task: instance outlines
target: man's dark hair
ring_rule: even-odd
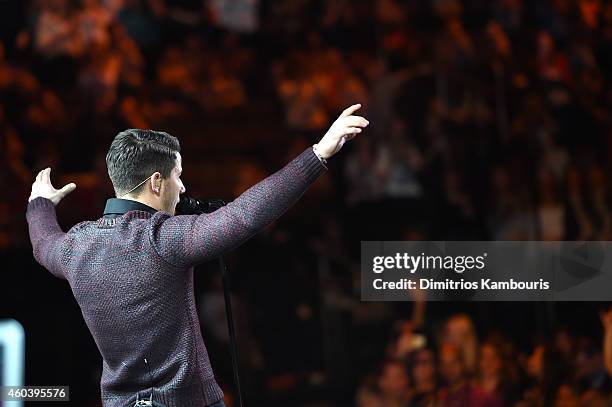
[[[155,172],[159,171],[163,179],[169,177],[176,164],[176,157],[181,148],[178,139],[165,132],[139,129],[128,129],[117,134],[112,143],[106,157],[108,173],[113,185],[117,197],[121,197]],[[135,196],[139,195],[144,188],[145,183],[132,191]]]

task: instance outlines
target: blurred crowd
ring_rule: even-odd
[[[454,314],[444,321],[433,344],[427,343],[424,335],[418,333],[418,327],[411,321],[402,322],[387,347],[386,358],[377,369],[365,378],[357,393],[357,405],[361,407],[438,406],[498,406],[533,407],[540,406],[563,407],[604,407],[612,404],[612,310],[601,314],[604,331],[604,343],[598,343],[591,337],[584,335],[572,335],[568,330],[558,330],[550,339],[537,342],[526,352],[519,351],[513,343],[499,333],[491,333],[483,339],[479,338],[471,318],[465,314]]]
[[[19,186],[1,199],[2,214],[20,210],[33,170],[50,165],[59,173],[85,176],[84,184],[105,183],[102,157],[115,132],[126,127],[163,128],[176,133],[196,159],[232,173],[231,179],[206,178],[207,188],[235,195],[242,185],[241,178],[253,179],[280,165],[298,148],[316,140],[342,108],[358,100],[372,123],[370,132],[340,158],[333,185],[325,191],[330,200],[353,211],[378,209],[371,204],[397,202],[402,206],[443,213],[416,228],[424,237],[522,240],[609,239],[611,232],[608,167],[610,124],[606,112],[611,102],[609,73],[612,63],[612,3],[600,0],[548,0],[531,3],[519,0],[335,1],[180,0],[48,0],[3,4],[3,41],[0,48],[0,115],[3,160],[2,185],[17,178]],[[24,244],[23,227],[12,217],[3,216],[0,225],[0,247]],[[219,153],[230,159],[214,162]]]
[[[253,377],[266,376],[267,384],[252,383],[252,388],[278,393],[307,381],[310,394],[330,383],[341,394],[352,393],[367,375],[356,395],[359,405],[507,405],[536,406],[611,405],[600,340],[577,333],[564,339],[548,329],[547,340],[518,347],[517,340],[543,321],[517,327],[513,335],[476,338],[475,323],[466,315],[450,317],[443,307],[433,308],[418,326],[429,330],[449,318],[434,336],[415,335],[415,323],[401,325],[392,348],[411,348],[411,352],[387,349],[379,334],[396,325],[406,310],[384,304],[359,302],[359,240],[611,240],[610,187],[611,121],[606,113],[612,103],[612,0],[334,0],[33,0],[0,3],[0,188],[0,252],[29,248],[23,213],[34,173],[50,165],[55,183],[77,182],[77,191],[58,207],[60,222],[67,228],[79,221],[99,217],[106,198],[113,196],[103,159],[114,134],[126,128],[154,128],[174,133],[182,143],[186,185],[191,195],[232,198],[318,140],[342,108],[359,101],[371,126],[330,162],[330,171],[286,217],[248,244],[229,263],[236,270],[235,301],[241,304],[249,367]],[[210,318],[210,346],[226,347],[219,281],[209,281],[202,293],[203,318]],[[543,313],[548,328],[571,323],[570,317]],[[275,253],[275,264],[259,271],[261,253]],[[363,371],[383,359],[377,374]]]

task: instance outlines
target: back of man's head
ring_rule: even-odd
[[[144,185],[137,186],[158,170],[163,178],[169,177],[176,163],[176,158],[181,149],[178,139],[165,132],[139,129],[128,129],[117,134],[111,145],[106,157],[108,173],[111,180],[117,197],[121,197],[129,192],[134,196],[138,196],[144,189]]]

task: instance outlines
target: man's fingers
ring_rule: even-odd
[[[365,118],[358,116],[347,116],[349,117],[345,117],[338,120],[338,126],[341,126],[341,128],[356,127],[363,128],[368,127],[369,123]]]
[[[37,175],[35,181],[41,181],[42,179],[43,174],[45,170],[41,170]]]
[[[67,195],[76,189],[76,184],[74,183],[70,183],[61,188],[60,192],[62,196],[66,196]]]
[[[36,177],[36,181],[39,182],[43,182],[47,181],[50,182],[50,170],[52,170],[48,167],[39,172]]]
[[[346,126],[355,127],[365,127],[369,125],[369,121],[364,118],[360,116],[349,116],[342,119],[342,124]]]
[[[361,128],[357,127],[348,127],[346,130],[346,134],[349,135],[353,135],[361,132],[362,130]]]
[[[361,108],[361,104],[355,104],[347,108],[341,113],[340,117],[345,117],[349,116],[356,111]]]

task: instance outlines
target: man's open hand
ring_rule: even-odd
[[[36,198],[41,197],[51,200],[54,205],[56,205],[68,194],[75,190],[77,184],[71,183],[67,184],[59,190],[55,189],[51,183],[50,176],[51,168],[47,168],[39,172],[32,186],[32,191],[28,201],[31,201]]]
[[[322,158],[327,159],[334,155],[341,149],[345,142],[353,138],[363,130],[369,123],[364,117],[352,115],[361,108],[361,104],[356,104],[349,107],[343,111],[316,146],[316,150],[320,154]]]

